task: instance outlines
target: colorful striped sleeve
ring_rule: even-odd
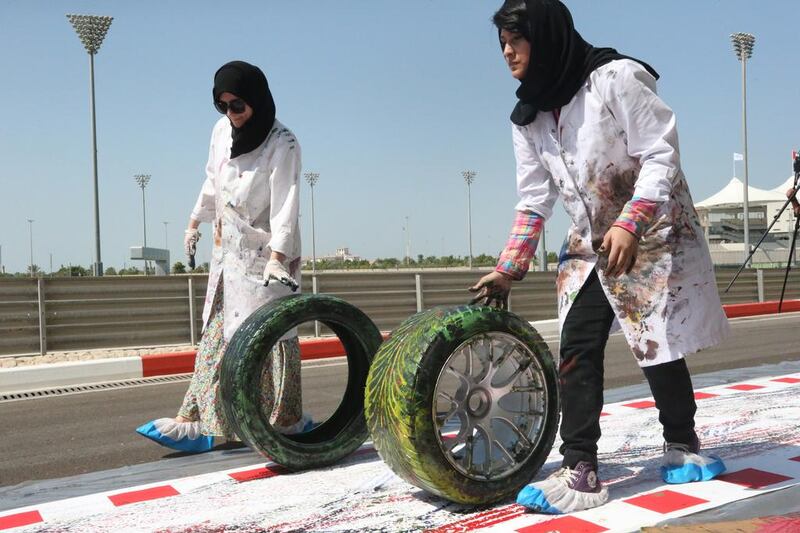
[[[513,227],[505,247],[501,254],[495,270],[508,275],[515,280],[521,280],[528,270],[530,262],[534,258],[544,221],[543,217],[535,213],[523,211],[517,211]]]
[[[653,221],[659,203],[638,196],[634,196],[625,206],[613,226],[623,228],[640,239]]]

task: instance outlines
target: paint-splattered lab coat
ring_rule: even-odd
[[[299,176],[301,168],[300,146],[291,131],[276,120],[266,140],[253,151],[230,160],[231,138],[231,126],[227,117],[222,117],[213,128],[205,181],[191,216],[197,221],[213,223],[213,247],[208,286],[203,313],[203,323],[207,323],[220,277],[223,273],[224,335],[228,340],[246,317],[263,304],[291,293],[289,288],[276,282],[263,286],[263,273],[272,250],[282,253],[296,269],[300,255],[300,240],[298,224],[299,202]],[[299,270],[290,272],[299,280]]]
[[[521,199],[516,209],[535,212],[548,219],[559,195],[572,222],[561,253],[557,282],[559,317],[562,325],[578,292],[595,266],[601,283],[631,349],[641,367],[659,364],[719,343],[730,330],[720,302],[710,256],[679,161],[675,114],[657,97],[655,79],[635,61],[618,59],[597,69],[569,103],[562,108],[558,124],[553,113],[541,111],[527,127],[513,126],[518,188]],[[604,276],[605,257],[599,258],[595,250],[626,204],[634,195],[660,203],[654,219],[640,242],[636,264],[631,273],[614,278]]]

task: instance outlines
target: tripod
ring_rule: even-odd
[[[748,256],[726,288],[724,292],[728,291],[749,262],[759,246],[764,240],[787,207],[791,204],[797,205],[798,186],[800,181],[800,153],[793,152],[793,166],[794,178],[793,193],[778,212],[768,227],[755,246],[753,246]],[[785,273],[778,309],[778,313],[781,313],[788,277],[795,252],[795,247],[798,231],[800,228],[800,216],[795,216],[795,224],[788,258]]]

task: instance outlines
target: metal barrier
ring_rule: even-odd
[[[0,280],[0,354],[11,354],[113,347],[189,343],[198,338],[191,333],[200,329],[200,318],[206,281],[206,276],[166,276],[162,277],[126,276],[93,278],[51,278]],[[190,323],[190,307],[194,312],[194,329]]]
[[[151,346],[171,344],[196,344],[202,327],[201,318],[207,282],[207,275],[176,275],[163,277],[111,276],[97,278],[76,278],[0,279],[0,356],[130,346]],[[423,270],[318,272],[315,279],[305,272],[302,281],[306,291],[330,294],[340,297],[359,307],[372,318],[381,330],[391,330],[414,312],[436,306],[465,304],[471,297],[466,289],[489,269]],[[524,281],[515,284],[509,305],[514,312],[531,321],[556,318],[555,272],[530,272]],[[721,294],[723,303],[738,303],[779,299],[784,273],[782,269],[769,270],[745,270],[727,294]],[[791,270],[786,299],[800,298],[800,275]],[[723,290],[735,273],[735,269],[721,268],[717,270],[718,287]],[[300,335],[315,335],[314,323],[300,326]],[[323,325],[318,332],[323,335],[331,333]]]

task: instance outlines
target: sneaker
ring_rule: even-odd
[[[588,462],[581,461],[572,469],[565,467],[556,472],[543,481],[527,485],[520,492],[517,497],[517,503],[533,511],[550,514],[564,514],[600,506],[606,503],[608,499],[607,488],[598,480],[596,472],[596,466]]]
[[[171,418],[161,418],[147,423],[136,429],[137,433],[161,445],[175,450],[192,453],[203,453],[211,450],[214,442],[214,437],[201,434],[199,422],[177,422]]]
[[[690,444],[668,442],[664,444],[664,451],[663,464],[661,468],[662,479],[667,483],[674,484],[711,480],[726,470],[724,463],[719,457],[712,455],[700,455],[700,442],[696,435]]]

